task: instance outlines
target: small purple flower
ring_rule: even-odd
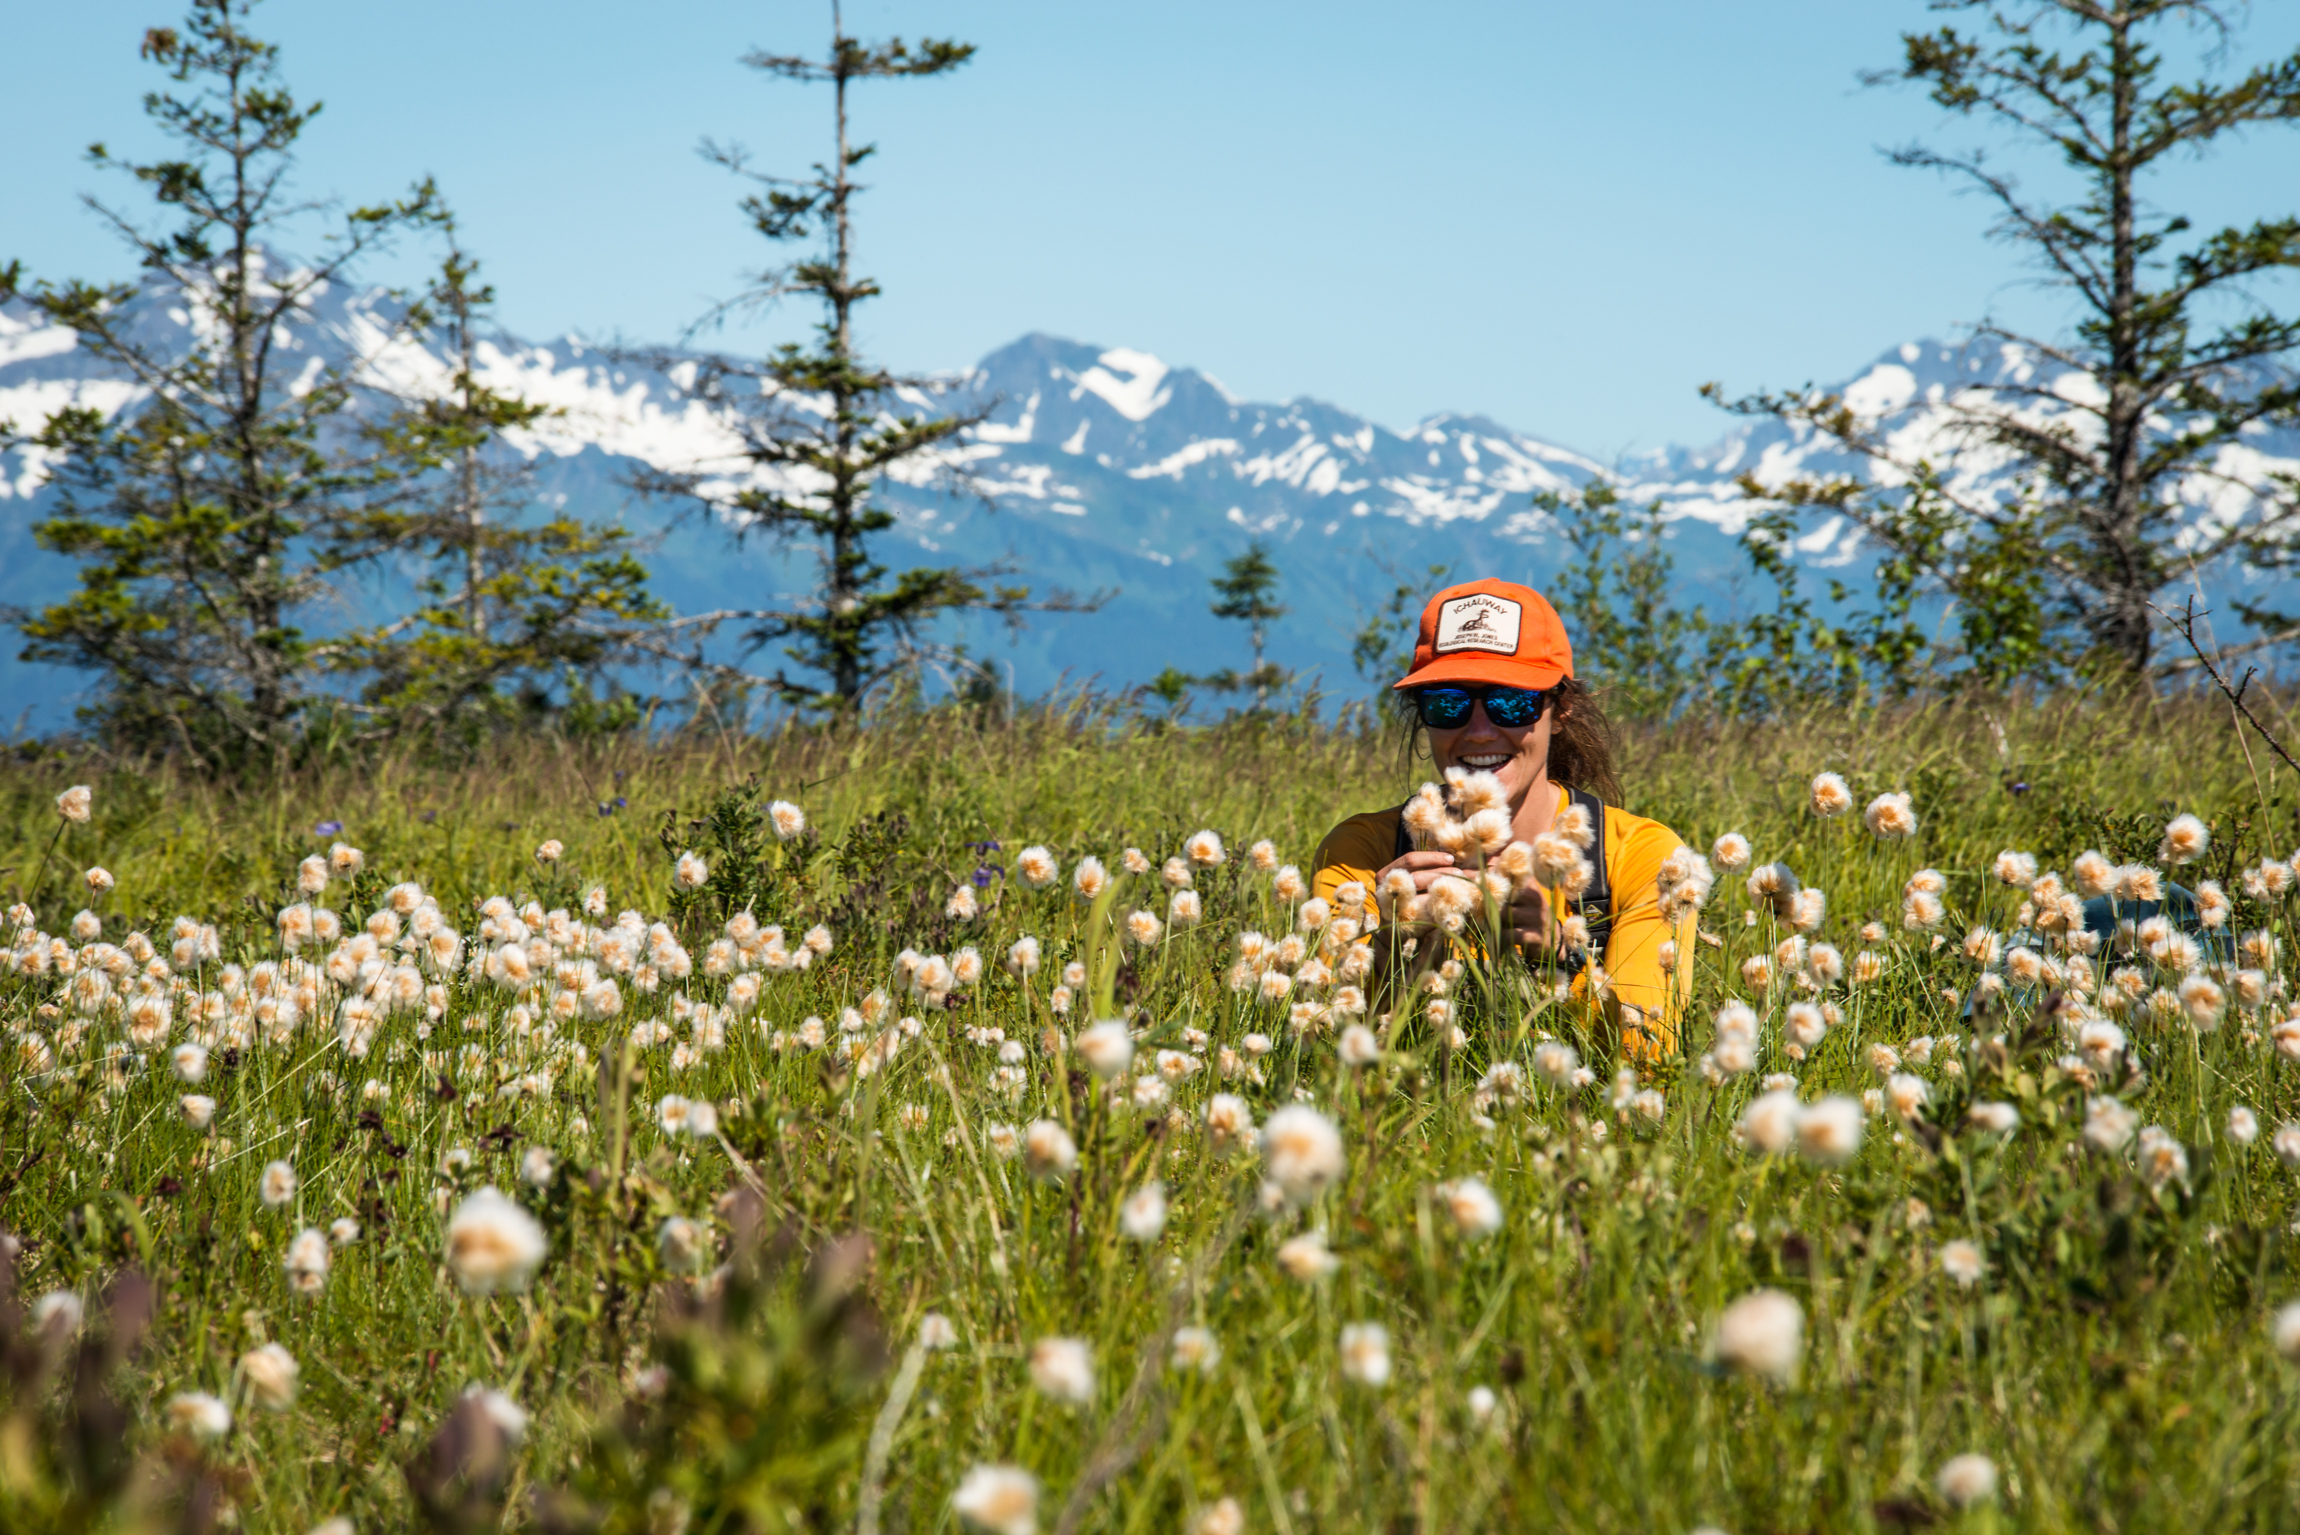
[[[975,888],[987,888],[1003,871],[991,866],[979,866],[970,879]]]
[[[325,820],[315,824],[312,829],[315,836],[330,836],[340,834],[344,828],[344,823],[339,820]]]

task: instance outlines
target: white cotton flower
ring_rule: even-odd
[[[199,1094],[189,1094],[182,1097],[179,1104],[186,1123],[193,1130],[204,1131],[211,1126],[216,1107],[216,1100],[210,1096]]]
[[[511,1398],[502,1392],[471,1383],[467,1385],[462,1395],[464,1400],[476,1402],[481,1410],[507,1441],[516,1445],[524,1439],[529,1423],[529,1414]]]
[[[2291,1302],[2280,1308],[2272,1318],[2270,1326],[2272,1342],[2277,1352],[2290,1363],[2300,1364],[2300,1302]]]
[[[1712,847],[1711,862],[1719,872],[1729,874],[1738,873],[1750,864],[1753,854],[1749,840],[1739,832],[1729,832],[1717,838]]]
[[[956,1347],[960,1339],[955,1325],[941,1312],[928,1312],[920,1318],[917,1337],[920,1346],[930,1351],[943,1351]]]
[[[1968,1110],[1968,1121],[1980,1130],[1997,1134],[2009,1134],[2019,1126],[2019,1111],[2013,1104],[1995,1101],[1975,1101]]]
[[[331,1263],[329,1238],[316,1228],[304,1228],[288,1245],[283,1255],[282,1266],[291,1288],[306,1298],[317,1296],[324,1287]]]
[[[1167,1222],[1167,1202],[1164,1184],[1152,1181],[1126,1199],[1120,1207],[1120,1228],[1130,1240],[1146,1245],[1157,1241]]]
[[[1293,1279],[1307,1284],[1328,1277],[1338,1269],[1339,1261],[1331,1252],[1325,1232],[1313,1230],[1293,1237],[1280,1244],[1274,1256],[1280,1268]]]
[[[1286,1199],[1297,1206],[1311,1202],[1328,1186],[1340,1180],[1347,1168],[1347,1157],[1340,1133],[1331,1120],[1307,1104],[1292,1104],[1274,1111],[1260,1132],[1266,1174],[1282,1191]]]
[[[1124,1021],[1108,1019],[1093,1024],[1079,1033],[1074,1048],[1097,1077],[1107,1081],[1123,1073],[1133,1060],[1134,1044],[1131,1032]]]
[[[538,1145],[528,1147],[521,1159],[520,1174],[522,1181],[536,1188],[547,1188],[556,1175],[557,1158],[550,1149]]]
[[[1353,1024],[1342,1031],[1338,1043],[1338,1052],[1343,1064],[1354,1068],[1373,1065],[1379,1061],[1381,1054],[1380,1040],[1370,1029],[1361,1024]]]
[[[1045,1181],[1058,1181],[1068,1176],[1076,1166],[1077,1150],[1074,1141],[1061,1125],[1053,1121],[1041,1119],[1032,1122],[1023,1133],[1023,1153],[1025,1165],[1033,1176]]]
[[[1210,1374],[1219,1362],[1221,1351],[1217,1337],[1210,1329],[1198,1326],[1186,1326],[1176,1329],[1172,1341],[1169,1363],[1172,1369]]]
[[[1980,1249],[1969,1240],[1957,1239],[1944,1244],[1939,1252],[1938,1259],[1942,1272],[1960,1287],[1969,1289],[1983,1277],[1986,1267],[1985,1258]]]
[[[1865,822],[1871,833],[1882,839],[1904,839],[1913,835],[1917,828],[1917,818],[1913,812],[1911,798],[1907,793],[1888,793],[1877,796],[1865,811]]]
[[[1087,900],[1095,900],[1109,887],[1109,876],[1105,866],[1096,857],[1088,856],[1081,859],[1074,869],[1072,882],[1078,897]]]
[[[1844,778],[1833,772],[1825,772],[1815,776],[1810,785],[1809,800],[1813,813],[1825,819],[1845,814],[1853,805],[1852,793]]]
[[[93,789],[87,785],[75,785],[58,794],[54,802],[57,813],[65,821],[76,824],[86,824],[92,817]]]
[[[2083,1137],[2099,1150],[2111,1154],[2121,1151],[2132,1138],[2139,1122],[2137,1113],[2113,1097],[2093,1097],[2088,1103]]]
[[[274,1411],[285,1411],[294,1404],[300,1371],[298,1363],[283,1345],[273,1341],[243,1354],[238,1363],[239,1372],[247,1384],[249,1400],[258,1406]]]
[[[528,1212],[490,1184],[463,1199],[447,1225],[446,1260],[466,1294],[479,1295],[523,1291],[547,1255],[548,1243],[542,1228]]]
[[[1862,1140],[1864,1117],[1860,1102],[1840,1095],[1830,1095],[1803,1109],[1798,1118],[1797,1135],[1799,1150],[1808,1161],[1823,1166],[1843,1166],[1856,1154]]]
[[[1498,1199],[1481,1179],[1474,1176],[1466,1176],[1437,1186],[1435,1192],[1439,1201],[1461,1233],[1474,1240],[1482,1240],[1499,1230],[1503,1222],[1503,1214]]]
[[[1345,1324],[1340,1333],[1339,1348],[1343,1373],[1348,1379],[1373,1388],[1380,1388],[1386,1384],[1391,1374],[1391,1361],[1387,1329],[1380,1323]]]
[[[2204,821],[2192,814],[2182,814],[2173,818],[2168,825],[2157,855],[2160,861],[2173,865],[2189,864],[2202,856],[2209,844],[2209,833]]]
[[[1999,1475],[1994,1464],[1988,1457],[1975,1453],[1966,1453],[1954,1457],[1942,1465],[1936,1477],[1936,1485],[1943,1498],[1956,1508],[1962,1509],[1995,1498]]]
[[[1740,1128],[1745,1144],[1768,1156],[1785,1153],[1797,1144],[1799,1123],[1804,1109],[1793,1090],[1778,1089],[1761,1094],[1751,1101],[1741,1117]]]
[[[2247,1147],[2254,1143],[2259,1133],[2259,1122],[2253,1111],[2247,1105],[2237,1104],[2230,1109],[2227,1122],[2227,1128],[2230,1139],[2238,1145]]]
[[[969,1528],[991,1535],[1035,1535],[1039,1481],[1028,1472],[1016,1466],[977,1464],[966,1473],[951,1498],[951,1507]]]
[[[2035,884],[2038,870],[2037,861],[2033,854],[2007,849],[1997,855],[1993,865],[1993,876],[2000,882],[2012,888],[2026,889]]]
[[[1730,1370],[1764,1377],[1786,1385],[1794,1380],[1802,1359],[1804,1317],[1797,1301],[1780,1290],[1759,1289],[1729,1304],[1720,1315],[1714,1335],[1713,1354],[1718,1364]]]
[[[232,1419],[229,1408],[221,1399],[205,1392],[184,1392],[171,1397],[163,1409],[163,1416],[171,1427],[196,1439],[210,1441],[219,1439],[229,1433]]]
[[[266,1207],[276,1209],[287,1205],[295,1198],[299,1181],[292,1165],[283,1160],[274,1160],[264,1167],[259,1178],[259,1194]]]
[[[1034,1386],[1053,1401],[1080,1406],[1091,1401],[1094,1391],[1094,1372],[1090,1345],[1080,1338],[1043,1338],[1033,1345],[1029,1361],[1029,1372]]]

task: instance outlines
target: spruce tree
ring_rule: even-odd
[[[328,668],[360,685],[358,697],[342,706],[358,737],[450,734],[468,740],[492,727],[585,709],[614,721],[636,716],[628,698],[602,709],[600,696],[617,694],[617,666],[649,663],[670,653],[660,623],[668,614],[646,591],[647,571],[632,554],[628,530],[561,512],[539,518],[529,461],[504,447],[502,435],[551,415],[547,408],[489,387],[478,376],[477,340],[495,296],[455,237],[453,218],[441,215],[448,246],[440,271],[413,315],[427,339],[438,343],[453,369],[444,389],[402,402],[378,431],[410,477],[407,495],[343,520],[326,542],[331,563],[359,563],[387,553],[421,562],[416,610],[390,622],[362,628],[318,648]]]
[[[815,253],[764,273],[748,291],[711,311],[706,325],[798,295],[820,303],[813,345],[785,344],[761,364],[710,356],[697,367],[691,391],[739,425],[745,458],[763,481],[726,496],[712,488],[724,470],[642,474],[636,484],[651,493],[681,497],[782,549],[806,546],[819,565],[814,591],[799,603],[699,616],[752,622],[745,639],[754,647],[778,642],[803,675],[781,668],[766,682],[785,703],[846,712],[857,708],[874,685],[934,653],[925,633],[936,620],[961,612],[988,612],[1016,625],[1028,611],[1083,611],[1100,602],[1008,583],[1011,566],[916,567],[893,573],[873,554],[873,541],[898,521],[875,495],[880,481],[901,466],[959,489],[964,476],[947,454],[961,434],[987,417],[988,407],[945,413],[911,404],[943,389],[942,380],[897,374],[863,359],[852,336],[855,308],[881,291],[875,281],[856,272],[851,207],[862,186],[852,175],[876,147],[850,142],[849,89],[862,81],[927,78],[950,73],[973,57],[972,45],[927,38],[914,49],[898,39],[872,44],[848,37],[835,2],[829,52],[821,59],[754,51],[743,62],[776,78],[832,85],[833,157],[797,180],[757,172],[741,148],[706,144],[705,155],[759,187],[740,204],[756,231],[772,243],[817,242]]]
[[[1243,553],[1225,562],[1223,574],[1209,581],[1217,597],[1209,611],[1218,618],[1248,623],[1254,667],[1242,680],[1227,672],[1204,680],[1210,685],[1223,688],[1253,687],[1258,705],[1265,701],[1270,690],[1285,683],[1284,671],[1265,664],[1266,626],[1290,610],[1273,600],[1280,574],[1264,543],[1255,539]]]
[[[174,145],[172,156],[136,164],[92,148],[94,163],[130,172],[174,222],[153,228],[120,209],[95,205],[139,258],[145,283],[23,282],[9,267],[0,298],[19,293],[50,321],[71,328],[91,360],[133,385],[141,401],[112,419],[89,407],[64,408],[23,438],[46,452],[59,506],[33,529],[40,544],[81,563],[76,594],[36,613],[10,614],[28,639],[23,657],[92,670],[103,678],[91,719],[116,745],[179,750],[201,763],[279,754],[289,746],[312,693],[315,642],[302,625],[329,585],[328,541],[344,521],[399,495],[405,477],[388,444],[359,429],[351,412],[365,388],[364,357],[312,369],[313,351],[288,348],[287,337],[312,333],[310,304],[325,288],[350,282],[364,258],[435,211],[428,182],[399,201],[345,209],[296,201],[290,181],[296,143],[321,106],[299,104],[277,75],[277,49],[243,29],[250,0],[194,0],[182,30],[151,29],[141,55],[167,69],[173,87],[146,96],[145,112]],[[316,257],[293,264],[267,243],[290,220],[325,219],[331,228]],[[188,348],[154,338],[144,320],[155,297],[191,311]]]
[[[2008,490],[1988,498],[1959,489],[1947,464],[1909,453],[1893,440],[1894,419],[1859,415],[1841,396],[1814,391],[1743,398],[1729,407],[1809,427],[1867,459],[1876,472],[1769,487],[1744,479],[1749,495],[1847,515],[1884,544],[1890,558],[1951,598],[1970,674],[1994,684],[2068,665],[2138,672],[2152,663],[2161,590],[2232,565],[2289,566],[2300,522],[2300,483],[2250,467],[2240,439],[2266,426],[2300,421],[2300,386],[2287,362],[2300,343],[2300,320],[2262,299],[2277,275],[2300,269],[2300,217],[2279,213],[2201,233],[2151,178],[2246,127],[2300,121],[2300,52],[2225,79],[2175,80],[2155,39],[2176,28],[2224,44],[2228,22],[2199,0],[1935,0],[1934,10],[1978,12],[1979,25],[1904,34],[1902,64],[1867,78],[1922,86],[1936,104],[2049,154],[2077,179],[2073,196],[2036,197],[1985,156],[1904,147],[1894,163],[1948,173],[1996,205],[1998,236],[2025,250],[2050,283],[2072,294],[2079,316],[2071,336],[2040,339],[1988,322],[1975,338],[2090,375],[2094,389],[2065,392],[2047,377],[1964,388],[1945,401],[1951,445],[2013,462]],[[2300,637],[2292,618],[2250,607],[2244,615],[2268,631],[2255,645]],[[2241,513],[2202,517],[2185,488],[2200,482]]]

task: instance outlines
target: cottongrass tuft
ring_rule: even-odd
[[[297,1393],[299,1365],[286,1348],[275,1341],[243,1354],[238,1363],[239,1373],[248,1386],[248,1397],[255,1405],[274,1411],[285,1411],[293,1405]]]
[[[1803,1109],[1797,1120],[1797,1139],[1800,1152],[1812,1164],[1832,1167],[1845,1165],[1857,1154],[1863,1137],[1864,1115],[1860,1102],[1841,1095],[1830,1095]]]
[[[259,1179],[259,1194],[266,1207],[275,1209],[285,1206],[294,1200],[298,1186],[298,1178],[291,1164],[283,1160],[274,1160],[264,1167]]]
[[[1234,1497],[1225,1496],[1215,1502],[1200,1518],[1195,1527],[1195,1535],[1242,1535],[1245,1528],[1245,1517],[1242,1507]]]
[[[1936,1477],[1936,1487],[1944,1499],[1960,1510],[1995,1498],[1998,1485],[1998,1473],[1993,1461],[1981,1454],[1968,1452],[1954,1457],[1942,1465]]]
[[[2278,1354],[2291,1363],[2300,1366],[2300,1300],[2282,1306],[2270,1320],[2270,1331],[2272,1343]]]
[[[1091,1401],[1094,1391],[1094,1372],[1090,1345],[1082,1339],[1058,1337],[1042,1339],[1033,1345],[1028,1368],[1033,1385],[1049,1399],[1071,1405],[1083,1405]]]
[[[1210,1329],[1199,1326],[1186,1326],[1176,1329],[1172,1340],[1169,1364],[1175,1370],[1210,1374],[1219,1363],[1221,1351],[1217,1337]]]
[[[1919,823],[1912,807],[1911,795],[1904,793],[1885,793],[1872,800],[1865,813],[1865,823],[1872,834],[1883,839],[1904,839],[1914,835]]]
[[[1324,1231],[1312,1231],[1295,1236],[1280,1244],[1275,1254],[1275,1261],[1288,1276],[1304,1284],[1329,1277],[1338,1269],[1339,1261],[1331,1252]]]
[[[1473,1175],[1437,1185],[1435,1193],[1456,1227],[1463,1235],[1473,1240],[1482,1240],[1494,1234],[1503,1225],[1503,1213],[1498,1200],[1484,1181]]]
[[[1763,1377],[1785,1385],[1793,1382],[1802,1360],[1804,1316],[1797,1300],[1780,1290],[1765,1288],[1744,1295],[1727,1306],[1718,1318],[1713,1343],[1713,1356],[1719,1365],[1731,1371]]]
[[[1752,1148],[1767,1155],[1780,1155],[1796,1146],[1798,1125],[1804,1108],[1792,1090],[1778,1089],[1761,1094],[1749,1103],[1738,1125],[1744,1142]]]
[[[283,1256],[282,1265],[292,1289],[307,1298],[316,1296],[324,1287],[331,1263],[329,1238],[316,1228],[303,1228],[288,1245]]]
[[[2209,833],[2204,821],[2192,814],[2182,814],[2169,821],[2157,855],[2160,861],[2175,865],[2191,863],[2203,855],[2209,845]]]
[[[93,789],[87,785],[75,785],[58,794],[55,800],[56,811],[65,821],[76,824],[86,824],[92,817]]]
[[[1346,1323],[1340,1331],[1339,1350],[1343,1375],[1352,1381],[1377,1389],[1387,1384],[1392,1368],[1387,1329],[1381,1323]]]
[[[965,1475],[951,1497],[951,1507],[968,1527],[989,1535],[1035,1535],[1039,1483],[1033,1475],[1017,1466],[976,1464]]]
[[[1833,772],[1824,772],[1813,778],[1810,787],[1810,805],[1815,814],[1824,818],[1834,818],[1847,812],[1853,805],[1852,793],[1844,778]]]
[[[162,1414],[171,1428],[202,1441],[218,1440],[230,1432],[232,1420],[230,1410],[222,1400],[209,1393],[193,1391],[176,1394],[166,1403]]]
[[[917,1340],[920,1346],[930,1351],[944,1351],[956,1347],[960,1339],[955,1326],[946,1315],[939,1312],[928,1312],[921,1317],[918,1329]]]
[[[1347,1155],[1339,1130],[1324,1114],[1306,1104],[1292,1104],[1274,1111],[1260,1132],[1266,1172],[1291,1204],[1298,1206],[1311,1202],[1330,1185],[1338,1181],[1347,1170]]]
[[[1969,1240],[1957,1239],[1944,1244],[1939,1251],[1938,1258],[1942,1272],[1961,1288],[1969,1289],[1984,1276],[1986,1268],[1985,1257],[1977,1246]]]
[[[1078,1154],[1075,1143],[1065,1129],[1057,1122],[1040,1118],[1032,1122],[1023,1133],[1022,1147],[1025,1164],[1032,1176],[1043,1181],[1058,1181],[1068,1176],[1075,1168]]]
[[[1156,1242],[1164,1229],[1168,1214],[1168,1205],[1163,1182],[1152,1181],[1126,1199],[1121,1206],[1119,1218],[1121,1231],[1130,1240],[1146,1245]]]
[[[548,1241],[540,1224],[513,1200],[489,1184],[463,1199],[448,1223],[446,1259],[464,1293],[477,1296],[524,1291],[548,1253]]]
[[[1120,1020],[1108,1019],[1096,1023],[1081,1031],[1076,1040],[1077,1052],[1097,1078],[1108,1080],[1123,1073],[1134,1058],[1134,1042],[1128,1026]]]

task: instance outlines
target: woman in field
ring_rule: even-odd
[[[1552,861],[1541,883],[1529,878],[1500,914],[1505,940],[1539,968],[1571,976],[1577,993],[1600,1001],[1627,1054],[1647,1060],[1675,1050],[1677,1011],[1690,990],[1694,916],[1684,904],[1663,899],[1683,874],[1671,857],[1682,845],[1670,828],[1618,808],[1621,793],[1611,760],[1609,727],[1586,688],[1574,680],[1571,644],[1556,611],[1539,593],[1520,585],[1487,578],[1446,589],[1431,599],[1422,614],[1412,670],[1394,686],[1409,731],[1424,737],[1438,776],[1451,769],[1494,774],[1506,794],[1509,837]],[[1331,901],[1346,883],[1360,886],[1370,907],[1386,888],[1391,909],[1410,892],[1426,895],[1441,878],[1477,868],[1478,852],[1452,853],[1432,847],[1426,805],[1409,803],[1352,816],[1328,834],[1316,852],[1315,893]],[[1579,844],[1580,867],[1558,865]]]

